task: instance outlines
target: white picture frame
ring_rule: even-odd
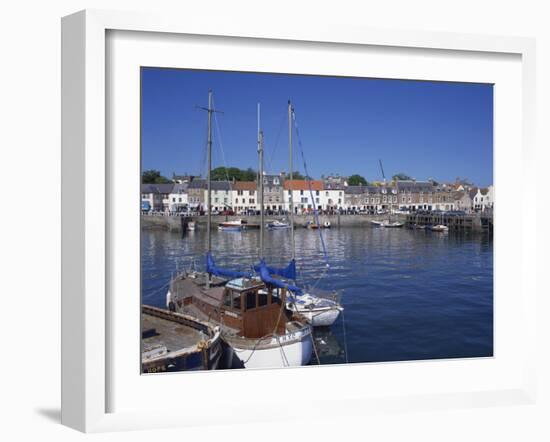
[[[86,432],[208,424],[208,415],[201,419],[198,414],[182,416],[182,412],[158,409],[154,411],[108,412],[108,394],[111,388],[107,374],[110,356],[107,335],[110,317],[107,298],[110,231],[107,227],[109,215],[109,186],[106,123],[107,116],[106,51],[106,36],[108,31],[133,31],[180,35],[212,36],[292,42],[324,43],[355,46],[375,46],[381,48],[428,49],[446,51],[466,51],[478,54],[513,54],[521,57],[522,91],[522,120],[515,122],[521,126],[521,155],[526,169],[534,157],[535,61],[535,41],[528,38],[350,28],[342,25],[315,24],[299,27],[291,25],[250,22],[210,23],[206,17],[184,17],[156,16],[151,14],[87,10],[63,18],[62,29],[62,424]],[[486,391],[482,389],[460,393],[433,392],[424,395],[390,394],[386,396],[345,398],[333,406],[335,417],[343,413],[362,414],[378,409],[392,411],[494,405],[505,403],[532,403],[536,394],[534,347],[535,339],[531,339],[521,362],[525,367],[521,385]],[[517,321],[527,334],[534,334],[536,307],[535,269],[526,265],[525,257],[537,249],[534,234],[522,228],[522,269],[521,294],[523,314]],[[255,404],[250,402],[248,420],[259,421],[266,418],[254,411]],[[536,192],[524,194],[524,207],[534,207]],[[331,407],[330,400],[322,402],[314,399],[313,406]],[[353,372],[358,376],[360,366]],[[287,371],[286,378],[294,375]]]

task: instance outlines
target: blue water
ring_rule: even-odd
[[[316,284],[321,289],[342,289],[345,312],[331,328],[314,332],[321,363],[368,362],[493,356],[493,244],[491,239],[481,235],[442,233],[368,227],[332,229],[323,232],[329,255],[330,271],[318,282],[323,266],[323,254],[318,232],[299,228],[295,233],[299,279],[302,284]],[[202,270],[207,239],[204,231],[189,232],[185,235],[161,231],[143,230],[141,239],[143,303],[165,307],[166,286],[172,273],[194,264]],[[212,236],[213,254],[218,265],[241,269],[249,268],[257,260],[259,232],[255,231],[237,232],[216,232]],[[270,231],[265,234],[265,255],[271,263],[284,265],[290,256],[290,231]]]

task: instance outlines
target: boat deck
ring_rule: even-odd
[[[155,316],[146,313],[142,313],[141,318],[141,329],[143,350],[161,346],[165,346],[169,352],[177,351],[182,349],[196,346],[200,341],[208,338],[204,333],[194,328],[180,323]]]

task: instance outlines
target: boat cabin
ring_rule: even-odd
[[[287,320],[284,306],[285,302],[286,292],[281,289],[276,296],[271,287],[266,286],[263,282],[257,279],[240,278],[229,281],[224,288],[222,303],[223,319],[224,324],[239,331],[239,335],[248,338],[261,338],[274,332],[279,333],[284,333]]]

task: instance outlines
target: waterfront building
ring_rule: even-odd
[[[465,190],[456,191],[452,194],[454,202],[454,206],[455,210],[460,210],[468,212],[472,209],[472,199],[469,192]]]
[[[305,180],[285,180],[283,185],[284,191],[284,208],[286,211],[290,211],[290,199],[292,195],[295,214],[302,214],[312,212],[316,208],[322,211],[321,194],[323,190],[323,182],[318,180],[313,180],[309,181]]]
[[[168,211],[170,202],[169,197],[170,194],[174,185],[170,183],[171,184],[141,184],[141,205],[143,211]]]
[[[432,182],[428,181],[404,180],[399,180],[394,183],[397,191],[398,208],[411,211],[422,210],[435,210],[435,201],[434,197],[435,187]]]
[[[188,184],[187,189],[187,196],[188,200],[189,208],[194,211],[202,211],[206,209],[205,203],[206,199],[205,195],[207,187],[206,179],[194,179]]]
[[[263,178],[264,192],[264,208],[269,211],[280,211],[284,210],[284,174],[274,175],[264,174]]]
[[[474,210],[483,212],[488,211],[493,209],[494,205],[494,186],[491,185],[487,188],[480,188],[472,189],[473,197],[472,196],[473,202],[472,202]]]
[[[340,180],[332,179],[326,179],[323,183],[323,189],[320,195],[320,203],[323,210],[329,212],[335,212],[345,208],[345,193],[347,182],[340,176]]]
[[[232,194],[232,183],[225,181],[211,181],[212,209],[214,211],[221,212],[225,210],[232,209],[233,205]],[[205,187],[204,194],[205,192],[204,199],[207,208],[208,202],[207,194],[208,192]]]
[[[357,211],[364,210],[367,203],[366,198],[367,200],[367,186],[359,185],[355,185],[351,186],[349,185],[345,188],[344,197],[344,208],[348,211]]]
[[[257,184],[253,181],[237,181],[233,183],[231,192],[232,196],[233,206],[232,205],[234,211],[239,214],[244,214],[251,210],[259,210],[257,191]]]
[[[187,209],[189,205],[187,188],[189,183],[187,182],[185,183],[178,183],[174,184],[171,192],[169,195],[169,212],[179,212],[183,211]]]

